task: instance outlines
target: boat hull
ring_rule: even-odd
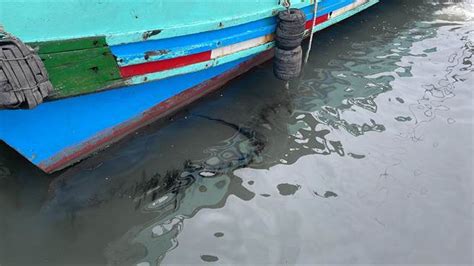
[[[112,128],[99,133],[91,139],[76,146],[63,151],[59,154],[42,161],[38,166],[46,172],[50,173],[61,169],[78,161],[92,153],[104,148],[142,127],[155,121],[169,116],[202,97],[217,90],[230,80],[246,72],[256,65],[263,63],[273,56],[273,51],[267,51],[250,59],[223,66],[215,72],[213,77],[205,75],[208,79],[165,100],[141,113],[137,116]]]
[[[0,139],[6,143],[47,173],[59,170],[77,162],[117,141],[134,131],[158,119],[168,116],[192,102],[217,89],[230,80],[269,59],[273,56],[273,48],[272,34],[274,30],[274,18],[264,18],[255,22],[262,27],[249,31],[249,26],[226,39],[218,38],[216,42],[204,42],[209,46],[186,46],[186,36],[178,37],[182,42],[172,42],[174,48],[165,53],[144,57],[135,55],[151,50],[143,47],[151,45],[165,45],[162,43],[141,42],[130,44],[117,44],[109,48],[115,58],[123,59],[117,63],[121,77],[127,80],[115,89],[47,102],[32,110],[0,110]],[[351,16],[375,4],[378,0],[351,1],[343,0],[335,1],[322,14],[318,14],[316,30],[320,30]],[[212,47],[213,43],[230,41],[221,47]],[[209,33],[199,33],[202,38],[210,38]],[[307,24],[311,28],[311,19]],[[306,6],[307,12],[311,8]]]

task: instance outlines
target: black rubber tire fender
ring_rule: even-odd
[[[292,50],[300,46],[301,45],[301,41],[299,40],[292,40],[280,39],[276,39],[276,46],[281,49],[284,50]]]
[[[293,22],[291,23],[297,22],[298,24],[305,23],[306,21],[306,15],[299,9],[295,8],[291,8],[287,11],[288,10],[280,11],[278,14],[278,19],[280,23],[285,22]]]
[[[279,27],[277,27],[276,34],[276,36],[280,38],[293,40],[294,39],[301,39],[302,41],[304,34],[304,30],[300,31],[290,31],[282,29]]]
[[[288,80],[299,77],[301,73],[302,63],[302,50],[301,45],[291,50],[286,50],[278,48],[279,47],[275,48],[275,57],[273,63],[273,71],[275,75],[278,79],[284,80]]]
[[[304,21],[303,23],[287,22],[282,21],[278,23],[278,27],[282,30],[291,32],[296,33],[304,31],[306,28],[306,24]]]
[[[297,78],[301,75],[301,69],[295,70],[290,72],[288,71],[283,71],[276,68],[273,69],[274,74],[278,79],[282,80],[287,81]]]
[[[302,49],[300,46],[290,50],[283,50],[278,48],[275,48],[275,56],[277,59],[288,58],[294,58],[301,57],[302,55]]]
[[[276,45],[276,46],[282,49],[287,50],[292,50],[297,47],[301,45],[301,43],[303,40],[304,32],[297,34],[291,34],[281,31],[278,27],[277,32],[275,39]]]

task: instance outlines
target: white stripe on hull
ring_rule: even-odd
[[[330,13],[329,18],[330,19],[338,16],[353,9],[366,3],[369,0],[356,0],[355,2],[349,5],[342,8],[336,10]]]
[[[238,43],[219,48],[212,50],[211,55],[211,59],[212,59],[228,55],[251,48],[270,42],[273,40],[274,36],[273,34],[270,34],[263,36]]]

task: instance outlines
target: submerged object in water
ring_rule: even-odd
[[[200,1],[188,0],[185,9],[180,1],[155,0],[156,5],[139,1],[124,2],[91,0],[87,2],[72,0],[59,6],[52,2],[23,2],[0,0],[2,11],[0,19],[0,28],[32,48],[42,61],[54,91],[45,95],[40,91],[45,102],[30,110],[20,109],[0,109],[0,139],[46,172],[53,172],[75,163],[145,125],[169,115],[195,100],[217,89],[230,80],[272,57],[274,53],[274,38],[277,22],[276,15],[285,8],[273,0],[264,0],[243,4],[237,1],[225,1],[224,6]],[[320,30],[351,16],[375,4],[379,0],[320,0],[313,29]],[[291,5],[306,14],[305,36],[309,35],[314,16],[312,0],[305,0]]]

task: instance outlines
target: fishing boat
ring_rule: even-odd
[[[45,172],[49,173],[65,168],[108,146],[141,127],[173,113],[201,97],[220,88],[227,82],[257,65],[272,58],[278,13],[288,7],[289,1],[269,0],[237,1],[179,1],[161,0],[135,1],[71,0],[58,2],[52,1],[18,1],[0,0],[0,139]],[[291,8],[302,10],[306,17],[306,37],[376,4],[378,0],[302,0],[291,3]]]

